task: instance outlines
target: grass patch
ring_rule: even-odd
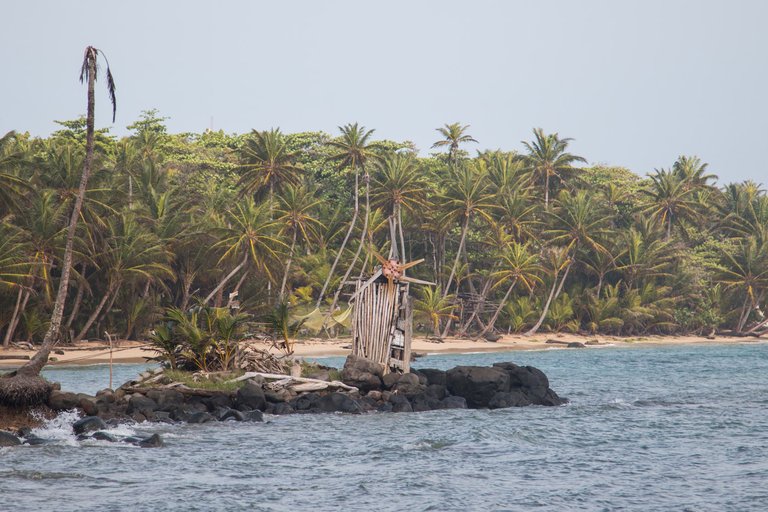
[[[234,382],[226,382],[242,375],[243,371],[237,372],[215,373],[204,375],[198,374],[191,372],[176,370],[166,370],[164,373],[166,383],[179,382],[190,388],[214,391],[235,391],[244,385],[246,381]]]

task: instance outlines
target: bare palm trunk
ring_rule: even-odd
[[[453,264],[452,269],[445,287],[442,298],[445,298],[449,294],[450,288],[458,266],[464,247],[466,236],[468,229],[469,220],[469,216],[467,215],[463,224],[462,227],[460,242],[455,259]]]
[[[294,254],[295,246],[297,238],[297,230],[293,229],[292,242],[289,251],[289,256],[286,265],[285,271],[282,282],[279,294],[279,302],[283,302],[284,298],[287,281]]]
[[[225,276],[203,301],[203,305],[207,305],[210,300],[220,292],[228,281],[239,271],[244,267],[248,259],[247,253],[243,259],[230,273]]]
[[[370,178],[363,166],[366,186],[366,200],[364,222],[359,245],[353,259],[343,277],[336,292],[330,309],[326,319],[326,324],[333,314],[338,303],[338,300],[345,284],[359,258],[362,249],[365,244],[368,228],[370,213]]]
[[[749,300],[749,295],[747,294],[744,301],[743,305],[741,309],[741,313],[737,325],[736,331],[740,333],[743,329],[749,316],[749,310],[748,306]]]
[[[96,77],[96,55],[86,57],[88,69],[86,155],[78,191],[68,227],[62,265],[62,272],[49,326],[44,338],[42,346],[32,359],[17,371],[18,375],[34,376],[38,375],[47,362],[52,349],[60,339],[60,329],[67,295],[72,264],[73,248],[77,225],[83,204],[94,155],[94,123],[95,107],[94,84]],[[89,47],[86,52],[94,51]]]
[[[4,349],[8,347],[13,338],[16,328],[25,308],[30,295],[30,291],[20,288],[12,317],[8,325],[7,331],[4,338],[3,345]]]
[[[186,311],[191,294],[190,290],[194,280],[195,274],[194,272],[185,272],[183,278],[182,302],[181,303],[180,308],[182,311]]]
[[[484,336],[487,332],[493,329],[496,322],[510,295],[516,285],[518,279],[515,278],[506,292],[504,296],[489,322],[481,332],[478,337]]]
[[[559,284],[557,279],[559,275],[555,274],[553,286],[546,302],[544,308],[540,317],[534,326],[523,335],[529,336],[535,334],[541,326],[545,319],[552,301],[552,300],[557,298],[561,292],[573,262],[573,260],[571,260],[566,268],[565,272]]]
[[[402,253],[400,258],[403,263],[406,259],[406,251],[405,247],[403,230],[402,225],[402,221],[401,208],[399,202],[396,207],[397,211],[397,217],[398,230],[400,242],[400,249]],[[404,277],[406,274],[405,268],[402,273]]]
[[[82,282],[78,284],[78,288],[74,304],[67,321],[65,327],[65,332],[68,332],[70,330],[75,318],[76,318],[84,296],[85,286]],[[85,280],[86,264],[82,264],[81,275]]]
[[[549,172],[547,172],[545,176],[545,209],[548,209],[549,197],[549,178],[550,180]]]
[[[337,265],[356,224],[359,214],[359,171],[355,166],[355,181],[354,208],[353,217],[347,232],[327,276],[316,303],[316,308],[319,308],[324,298],[329,284],[334,274]]]

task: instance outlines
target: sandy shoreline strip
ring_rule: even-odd
[[[615,346],[643,346],[709,344],[733,344],[763,342],[768,340],[751,338],[716,337],[712,339],[694,336],[656,336],[634,337],[587,336],[564,334],[543,334],[530,337],[517,335],[505,336],[496,342],[453,338],[449,338],[439,344],[420,337],[413,340],[412,351],[422,354],[496,352],[524,350],[565,349],[568,343],[577,342],[586,344],[588,348]],[[50,354],[55,360],[48,366],[101,364],[110,362],[109,347],[101,342],[85,342],[73,347],[69,346],[58,347],[64,354]],[[302,357],[346,356],[352,339],[315,340],[297,340],[295,347],[295,355]],[[115,344],[112,355],[114,363],[141,363],[158,354],[145,343],[133,341],[121,341]],[[30,350],[13,348],[0,350],[0,368],[9,369],[18,367],[35,353]],[[258,348],[269,349],[269,344],[253,344]]]

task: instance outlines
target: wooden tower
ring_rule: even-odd
[[[428,284],[432,283],[404,276],[404,271],[424,260],[420,260],[406,264],[400,264],[397,259],[391,258],[386,260],[379,255],[375,254],[382,264],[367,281],[357,280],[354,294],[350,302],[353,308],[352,327],[352,355],[364,357],[382,365],[385,373],[396,371],[405,373],[410,370],[413,308],[409,292],[409,283]]]

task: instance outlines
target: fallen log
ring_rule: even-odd
[[[314,379],[301,377],[291,377],[284,374],[277,374],[257,372],[248,372],[237,378],[227,381],[228,382],[237,382],[250,379],[254,377],[261,377],[267,380],[289,381],[293,381],[301,383],[322,383],[327,385],[327,387],[332,387],[344,389],[351,392],[355,392],[360,391],[356,387],[347,385],[339,381],[326,381],[318,379]],[[285,385],[289,385],[287,381]]]

